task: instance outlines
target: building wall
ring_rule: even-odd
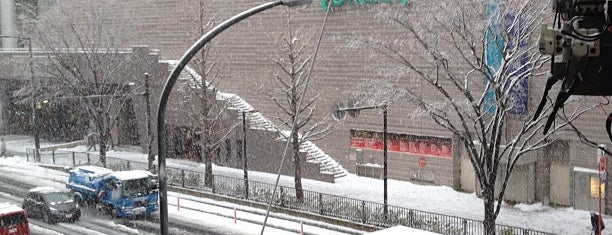
[[[550,175],[554,175],[555,180],[551,182],[550,189],[550,204],[557,205],[568,206],[572,205],[571,202],[571,170],[568,166],[563,164],[553,163],[550,168]]]
[[[599,207],[599,202],[597,194],[598,193],[597,188],[592,186],[592,181],[599,182],[598,172],[596,170],[592,170],[581,168],[573,168],[573,182],[574,187],[572,191],[572,206],[577,209],[589,211],[598,211]],[[606,214],[606,208],[602,205],[602,212]]]
[[[380,57],[377,51],[359,45],[365,39],[379,39],[402,42],[411,42],[408,34],[386,16],[400,14],[418,24],[425,25],[429,15],[438,14],[429,1],[413,1],[407,6],[392,4],[381,4],[360,6],[348,5],[337,8],[330,12],[309,91],[321,95],[316,116],[320,118],[328,114],[334,101],[362,96],[364,103],[391,99],[389,106],[389,132],[452,137],[450,133],[436,125],[426,117],[415,115],[415,107],[400,100],[392,100],[393,94],[365,92],[369,90],[384,90],[385,85],[424,91],[427,100],[437,100],[437,95],[413,80],[401,80],[411,76],[404,71],[397,69],[397,65],[391,61]],[[220,81],[219,90],[238,94],[268,117],[281,116],[281,112],[258,88],[266,88],[273,77],[280,73],[273,60],[279,56],[278,48],[282,38],[287,32],[287,10],[281,6],[256,15],[231,27],[212,41],[210,57],[218,64]],[[160,48],[160,57],[166,59],[178,59],[200,34],[198,28],[198,0],[151,0],[144,4],[138,1],[120,1],[102,0],[95,3],[108,8],[104,12],[113,19],[108,23],[130,31],[129,45],[147,44],[154,48]],[[473,185],[459,185],[459,175],[467,167],[458,167],[460,163],[458,153],[451,159],[426,157],[427,165],[423,168],[419,167],[418,160],[421,156],[391,153],[389,157],[389,177],[393,179],[408,180],[417,173],[431,174],[436,184],[467,188]],[[316,144],[351,172],[355,171],[356,160],[350,157],[349,129],[382,130],[381,111],[365,110],[356,118],[347,118],[336,132]],[[581,143],[575,135],[568,134],[565,138],[570,150],[566,153],[555,154],[556,149],[551,149],[536,165],[536,181],[538,188],[553,185],[545,174],[551,171],[549,162],[567,162],[559,159],[566,155],[568,166],[595,168],[594,148]],[[325,14],[320,5],[320,1],[315,1],[308,8],[291,11],[293,27],[311,38],[306,49],[312,50]],[[236,0],[232,1],[208,1],[203,13],[215,23],[267,1]],[[608,141],[602,126],[607,117],[596,110],[586,114],[576,125],[592,140],[603,143]],[[542,93],[545,78],[529,79],[529,108],[533,110]],[[86,11],[86,0],[64,2],[75,12]],[[363,156],[372,155],[375,163],[382,163],[382,152],[374,151]],[[550,190],[537,193],[537,199],[546,200]],[[457,73],[462,74],[467,68],[460,64],[454,64]],[[394,69],[404,77],[386,76]],[[478,28],[481,22],[473,22],[473,27]],[[571,110],[574,106],[568,105],[567,110]],[[364,98],[363,93],[371,94]],[[550,93],[556,92],[557,86]],[[594,104],[596,100],[586,104]]]
[[[286,142],[280,141],[278,133],[264,130],[248,128],[246,137],[247,143],[247,165],[249,170],[262,172],[275,173],[279,172],[279,167],[282,175],[294,176],[293,151],[289,149],[284,160],[281,159],[285,148]],[[221,150],[219,156],[214,159],[216,164],[222,166],[227,166],[240,169],[244,169],[244,160],[241,153],[236,152],[243,149],[236,144],[241,143],[243,138],[241,129],[237,129],[233,135],[231,135],[227,142],[221,146]],[[307,161],[307,157],[304,152],[300,152],[301,172],[302,178],[324,181],[333,183],[335,179],[334,175],[324,173],[320,171],[321,164]],[[232,147],[227,148],[228,142]],[[231,150],[228,154],[227,149]]]

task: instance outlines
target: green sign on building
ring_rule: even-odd
[[[409,3],[409,0],[321,0],[321,5],[323,9],[324,10],[328,10],[330,3],[332,7],[339,7],[343,5],[361,5],[382,4],[393,4],[391,3],[406,5]]]

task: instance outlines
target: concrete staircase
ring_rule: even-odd
[[[220,101],[226,101],[229,105],[228,109],[240,112],[246,112],[246,120],[249,123],[250,129],[266,130],[267,131],[278,133],[280,139],[287,139],[288,131],[283,131],[270,121],[262,114],[254,109],[250,104],[237,95],[228,93],[218,92],[216,94],[216,99]],[[308,162],[315,163],[320,165],[320,173],[333,175],[335,179],[348,175],[348,171],[346,170],[332,158],[310,141],[305,141],[300,147],[300,151],[305,152],[306,153]],[[188,66],[186,66],[179,76],[179,80],[199,81],[201,77],[196,71]],[[159,63],[167,63],[172,70],[175,67],[178,61],[170,60],[164,60]]]
[[[259,112],[253,112],[254,109],[248,103],[238,96],[234,94],[224,93],[219,92],[217,96],[217,100],[223,100],[228,102],[230,107],[240,112],[247,112],[245,115],[251,129],[256,129],[265,130],[278,133],[281,139],[287,139],[290,131],[282,131]],[[348,171],[345,169],[332,158],[310,141],[306,141],[301,144],[300,151],[306,153],[308,162],[319,164],[321,173],[334,175],[335,179],[348,175]]]

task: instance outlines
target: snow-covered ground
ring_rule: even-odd
[[[388,201],[390,205],[478,220],[483,220],[483,201],[474,194],[459,192],[445,186],[426,186],[413,184],[409,182],[393,180],[388,180]],[[525,204],[508,205],[504,204],[497,220],[498,224],[508,225],[561,234],[590,234],[590,212],[566,207],[551,207],[538,203],[529,205]],[[306,179],[302,180],[304,189],[329,194],[344,196],[357,199],[382,203],[383,199],[383,184],[382,180],[356,176],[352,173],[347,176],[337,179],[335,183],[328,183]],[[7,141],[7,150],[17,152],[25,152],[25,148],[31,148],[33,145],[30,138],[21,138]],[[112,157],[123,158],[133,160],[146,161],[146,156],[142,153],[118,151],[111,151],[107,154]],[[203,166],[197,163],[171,159],[167,159],[167,166],[202,170]],[[249,179],[262,182],[274,183],[277,175],[259,172],[249,172]],[[237,177],[242,177],[243,170],[216,166],[212,168],[215,174]],[[293,178],[283,176],[280,181],[281,185],[292,187],[293,183]],[[604,216],[604,224],[610,224],[612,217]],[[79,151],[85,151],[85,146],[79,146],[70,150]],[[603,233],[612,235],[612,229],[606,229]]]

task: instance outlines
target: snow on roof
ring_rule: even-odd
[[[574,171],[589,173],[593,173],[597,174],[599,173],[598,170],[585,168],[579,167],[574,167]]]
[[[185,80],[190,81],[189,86],[197,88],[201,88],[201,82],[202,78],[194,69],[189,66],[185,66],[183,70],[179,75],[177,79],[180,80]],[[169,65],[169,69],[172,70],[178,65],[179,60],[162,60],[158,61],[161,63],[165,63]],[[205,81],[208,88],[210,90],[214,89],[214,87],[208,82],[210,81]]]
[[[91,174],[93,176],[99,176],[111,173],[114,172],[111,170],[106,168],[95,166],[78,166],[69,171],[75,173],[79,172]]]
[[[132,170],[128,171],[125,171],[113,172],[111,175],[118,179],[123,181],[128,180],[138,179],[150,177],[152,175],[150,172],[142,170]]]
[[[371,235],[394,235],[400,234],[421,235],[439,235],[439,233],[435,233],[417,229],[412,228],[403,226],[397,226],[393,227],[377,231],[369,233],[365,233]]]
[[[0,203],[0,215],[11,214],[9,213],[19,212],[23,211],[23,209],[15,205],[6,202],[4,203]]]
[[[35,187],[37,188],[30,189],[29,192],[37,192],[45,194],[49,193],[62,192],[64,192],[60,190],[52,187]]]

